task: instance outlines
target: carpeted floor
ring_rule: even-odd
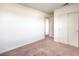
[[[2,54],[0,54],[2,56],[79,56],[79,49],[78,48],[67,45],[56,42],[51,38],[48,38],[47,36],[47,38],[34,43],[29,44],[16,49],[6,52]]]

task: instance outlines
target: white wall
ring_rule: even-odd
[[[0,4],[0,53],[13,49],[21,46],[27,44],[37,41],[44,38],[44,18],[47,14],[44,13],[30,8],[21,6],[17,4]]]
[[[49,35],[50,37],[54,37],[54,14],[51,18],[50,16],[49,23]]]
[[[77,12],[77,13],[79,12],[79,4],[71,4],[71,5],[68,5],[61,8],[60,8],[54,11],[54,40],[60,42],[60,39],[63,43],[66,43],[78,47],[78,44],[79,42],[78,41],[79,41],[79,39],[78,40],[76,38],[79,38],[77,37],[77,34],[75,36],[74,33],[72,32],[74,29],[71,29],[69,30],[69,28],[68,28],[70,24],[73,24],[74,26],[73,26],[76,29],[79,27],[74,25],[78,25],[77,20],[79,19],[76,17],[76,15],[75,16],[73,15],[73,16],[71,16],[71,18],[76,18],[73,20],[73,19],[69,19],[69,12],[70,14],[74,12]],[[71,40],[69,39],[69,33],[71,32],[71,33],[73,33],[71,36],[72,39]],[[73,39],[74,38],[74,36],[76,37],[75,39]],[[70,40],[71,42],[67,43]],[[72,26],[70,28],[72,28]],[[61,17],[61,16],[63,16]],[[69,32],[69,31],[71,31]],[[66,41],[68,41],[66,42]],[[77,15],[78,16],[78,15]],[[77,31],[77,30],[76,30]],[[76,32],[75,32],[76,33]],[[61,39],[62,39],[62,40]],[[73,43],[74,42],[74,43]]]

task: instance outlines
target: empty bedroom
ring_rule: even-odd
[[[0,3],[0,56],[79,56],[79,3]]]

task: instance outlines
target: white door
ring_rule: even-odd
[[[54,19],[54,40],[59,42],[61,40],[59,39],[60,35],[59,37],[60,33],[59,30],[60,18],[59,16],[55,16]]]
[[[60,23],[59,21],[60,25],[59,23],[59,28],[60,36],[59,34],[60,38],[60,42],[68,44],[67,43],[67,14],[64,14],[60,15],[60,21],[59,19]]]
[[[68,44],[70,44],[70,45],[78,47],[78,12],[73,12],[75,13],[69,13],[68,16],[68,37],[69,35],[68,40]]]
[[[46,19],[45,27],[46,25],[45,32],[46,30],[45,35],[49,35],[49,19]]]
[[[64,14],[57,16],[54,22],[55,27],[54,25],[55,30],[54,28],[55,34],[54,32],[55,37],[55,41],[61,42],[62,43],[66,43],[67,45],[67,14]]]

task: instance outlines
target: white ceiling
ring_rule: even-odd
[[[18,4],[22,5],[26,7],[30,7],[41,11],[48,13],[52,13],[55,9],[62,7],[64,7],[62,6],[66,3],[20,3]]]

